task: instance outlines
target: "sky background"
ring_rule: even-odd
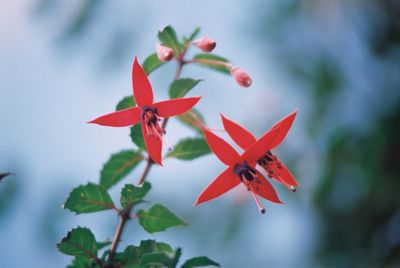
[[[338,241],[327,230],[326,224],[336,212],[345,213],[336,222],[349,232],[351,211],[375,189],[369,177],[382,171],[394,170],[390,176],[397,179],[398,167],[390,169],[361,164],[363,158],[358,155],[343,161],[356,148],[364,147],[362,155],[385,155],[382,151],[368,148],[374,144],[379,148],[392,140],[381,124],[386,115],[398,118],[400,84],[397,13],[400,7],[392,1],[384,1],[380,4],[369,1],[269,1],[130,1],[0,1],[0,172],[10,171],[17,174],[0,183],[0,267],[65,267],[72,259],[58,252],[55,245],[72,227],[89,226],[100,240],[112,238],[118,219],[111,211],[76,216],[61,207],[73,187],[98,180],[100,170],[111,154],[132,147],[128,128],[106,128],[84,123],[98,116],[110,112],[123,97],[131,94],[131,63],[136,54],[141,62],[155,50],[158,31],[170,23],[181,37],[200,25],[202,33],[218,41],[214,53],[225,57],[251,74],[254,84],[249,88],[240,88],[231,77],[194,66],[187,66],[182,76],[205,79],[193,91],[192,96],[204,96],[197,107],[205,115],[206,123],[213,128],[222,128],[218,113],[222,113],[259,136],[282,117],[297,109],[298,116],[286,140],[276,152],[295,174],[301,185],[300,189],[294,194],[275,184],[284,205],[277,205],[264,201],[267,213],[260,217],[253,202],[243,189],[235,190],[212,202],[193,208],[192,204],[199,193],[224,167],[212,154],[193,161],[166,160],[164,168],[153,168],[149,179],[153,186],[149,199],[166,205],[189,223],[188,227],[171,229],[164,233],[148,235],[136,223],[130,223],[124,234],[123,245],[139,243],[141,239],[157,239],[183,248],[183,259],[205,254],[225,267],[323,267],[347,264],[363,265],[358,255],[372,252],[372,267],[385,267],[399,262],[399,233],[392,227],[400,222],[398,202],[386,201],[392,205],[382,221],[377,220],[381,214],[363,214],[367,218],[375,217],[371,229],[379,231],[372,240],[362,234],[351,243]],[[158,101],[166,98],[168,86],[174,74],[174,64],[169,64],[149,76]],[[172,119],[166,137],[168,143],[174,144],[182,138],[197,135]],[[135,182],[143,167],[139,166],[124,182]],[[111,190],[116,201],[124,183],[120,183]],[[368,200],[384,203],[379,194]],[[329,174],[338,180],[324,184]],[[351,236],[338,230],[338,238]],[[334,150],[337,139],[344,145]],[[399,159],[394,149],[391,159]],[[382,129],[383,135],[375,135],[377,129]]]

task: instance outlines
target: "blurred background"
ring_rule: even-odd
[[[88,120],[113,110],[122,97],[131,94],[131,63],[135,54],[142,61],[155,50],[157,31],[170,23],[180,35],[187,35],[197,26],[203,27],[201,33],[217,40],[216,54],[226,57],[249,72],[254,80],[251,88],[240,88],[231,77],[194,66],[187,66],[182,76],[206,79],[191,94],[204,96],[198,107],[210,127],[221,128],[218,111],[245,126],[259,136],[275,122],[295,109],[300,112],[286,140],[276,152],[302,183],[297,193],[288,192],[283,186],[274,184],[285,205],[264,202],[268,213],[260,217],[254,203],[243,189],[233,191],[214,201],[195,208],[191,206],[199,193],[224,167],[212,154],[191,162],[167,160],[164,168],[153,168],[150,178],[153,186],[149,199],[166,205],[189,223],[189,227],[171,229],[164,233],[148,235],[133,221],[126,230],[121,247],[149,237],[183,247],[183,259],[205,254],[225,267],[400,267],[400,261],[400,19],[400,2],[395,0],[321,1],[274,0],[270,1],[177,1],[23,0],[18,1],[1,1],[0,16],[0,172],[12,172],[17,175],[5,178],[0,184],[0,267],[65,267],[72,259],[56,251],[55,244],[73,227],[77,225],[91,227],[99,241],[113,237],[118,218],[110,211],[76,216],[61,207],[72,188],[89,181],[98,182],[100,169],[111,153],[132,147],[128,129],[114,129],[85,124]],[[174,72],[175,64],[169,64],[150,76],[157,98],[163,99]],[[172,144],[195,133],[171,119],[166,140]],[[140,167],[111,191],[116,201],[124,182],[135,182],[141,171]]]

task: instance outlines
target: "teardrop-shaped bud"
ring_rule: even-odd
[[[156,47],[156,52],[159,59],[164,62],[170,61],[173,57],[174,56],[173,51],[172,49],[166,46],[164,46],[160,44],[159,43]]]
[[[216,41],[206,36],[203,37],[194,41],[193,42],[194,45],[198,47],[198,48],[204,52],[211,52],[216,46]]]
[[[231,68],[231,74],[236,81],[239,85],[244,87],[248,87],[252,84],[252,80],[250,76],[242,69],[239,68],[235,66]]]

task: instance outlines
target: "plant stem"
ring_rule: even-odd
[[[115,256],[123,231],[127,221],[130,219],[130,215],[132,208],[131,206],[120,213],[119,218],[119,223],[112,242],[108,259],[111,262]],[[143,172],[139,179],[137,184],[139,185],[143,184],[146,179],[148,175],[150,170],[154,163],[150,156],[148,156]],[[184,61],[183,59],[186,52],[187,48],[185,48],[181,56],[177,59],[178,63],[174,79],[175,80],[179,79],[182,69],[184,65]],[[168,118],[164,118],[161,126],[164,130],[168,122]]]
[[[196,63],[207,64],[214,65],[218,65],[223,66],[229,69],[232,67],[232,64],[225,62],[216,60],[202,59],[194,59],[184,62],[185,64]]]

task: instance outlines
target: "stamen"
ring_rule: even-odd
[[[250,183],[249,184],[248,186],[249,188],[253,198],[255,201],[257,206],[260,213],[263,214],[265,213],[265,208],[264,208],[259,200],[258,196],[255,194],[254,189]]]

